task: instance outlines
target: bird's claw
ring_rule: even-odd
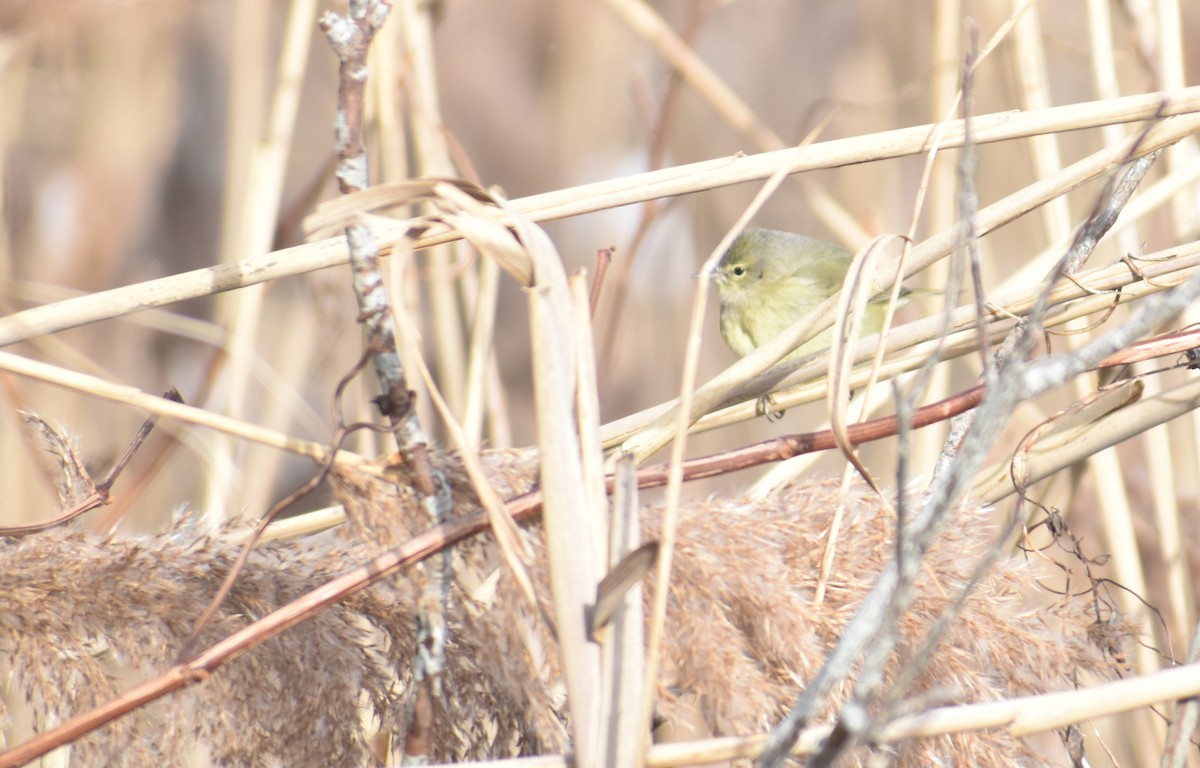
[[[769,393],[759,397],[756,402],[756,415],[761,416],[766,416],[768,421],[773,422],[782,419],[785,412],[782,410],[773,410],[774,400],[773,394]]]

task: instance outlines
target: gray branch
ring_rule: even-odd
[[[988,395],[975,411],[957,422],[929,487],[927,497],[905,529],[898,557],[887,565],[837,645],[787,716],[771,732],[760,764],[772,767],[780,765],[805,727],[815,718],[833,686],[847,677],[862,659],[859,677],[871,691],[882,683],[882,670],[897,644],[893,620],[913,602],[913,585],[925,553],[979,469],[1019,403],[1061,385],[1177,313],[1200,294],[1200,273],[1151,303],[1128,322],[1071,354],[1054,355],[1031,364],[1027,362],[1037,347],[1052,285],[1063,275],[1078,269],[1113,222],[1158,154],[1153,153],[1134,161],[1119,184],[1111,186],[1047,281],[1046,288],[1027,319],[1011,335],[996,354],[996,364],[984,371]],[[838,723],[839,744],[831,744],[829,757],[854,740],[853,718]]]

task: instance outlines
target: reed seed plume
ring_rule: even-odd
[[[819,665],[893,550],[894,519],[872,493],[859,487],[845,497],[834,483],[797,483],[765,501],[712,501],[687,506],[681,513],[657,710],[660,723],[682,720],[679,702],[695,702],[707,730],[716,735],[750,735],[769,729]],[[412,617],[419,588],[403,574],[356,593],[230,663],[206,681],[136,712],[72,746],[82,764],[134,765],[178,761],[198,747],[221,765],[266,765],[276,758],[292,765],[361,764],[368,759],[372,733],[378,728],[402,742],[414,705],[410,670],[417,637]],[[29,701],[34,722],[42,728],[116,695],[129,680],[170,665],[180,643],[237,556],[241,529],[206,533],[185,512],[166,531],[154,535],[101,537],[68,527],[8,541],[0,549],[0,591],[6,601],[0,628],[0,673]],[[523,529],[537,556],[531,569],[542,605],[530,606],[508,575],[489,535],[456,546],[447,615],[450,641],[442,693],[434,702],[433,756],[442,762],[570,751],[554,634],[543,618],[552,610],[544,555],[537,526]],[[1022,560],[1006,558],[977,585],[909,697],[927,704],[988,701],[1116,676],[1120,666],[1090,639],[1089,600],[1049,598],[1036,610],[1027,604],[1035,573]],[[387,471],[339,469],[336,484],[355,524],[344,532],[261,544],[201,642],[215,641],[321,584],[390,541],[403,539],[420,512],[397,467]],[[990,547],[994,532],[985,513],[965,509],[928,558],[917,603],[900,625],[911,653],[970,578],[970,563]],[[1022,740],[982,732],[915,741],[898,749],[899,766],[957,760],[996,766],[1033,759]],[[491,481],[507,495],[529,490],[537,458],[528,451],[487,451],[483,456]],[[839,503],[847,508],[840,540],[846,549],[820,607],[812,602],[826,528]],[[457,514],[478,512],[453,456],[441,455],[437,463],[455,480]],[[657,538],[660,509],[643,510],[643,538]]]

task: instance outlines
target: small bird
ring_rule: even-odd
[[[744,356],[776,336],[842,288],[851,262],[851,254],[840,246],[807,236],[763,228],[749,228],[739,235],[717,265],[714,275],[720,298],[720,331],[725,342],[736,355]],[[886,308],[887,294],[870,299],[862,324],[864,336],[881,331]],[[832,345],[831,327],[789,354],[788,359],[819,351]],[[900,303],[905,303],[909,292],[903,289]]]

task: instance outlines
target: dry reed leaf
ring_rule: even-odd
[[[506,209],[503,198],[475,189],[475,198],[461,190],[459,185],[440,184],[435,187],[434,202],[443,212],[446,222],[480,251],[491,258],[514,278],[521,287],[530,288],[535,284],[534,262],[528,250],[531,246],[527,237],[515,237],[509,227],[521,227],[525,217],[514,216]],[[557,260],[557,252],[552,252],[551,257]],[[533,226],[527,221],[524,226]],[[486,194],[482,202],[479,197]]]
[[[486,202],[490,199],[486,194],[480,195],[477,186],[461,179],[428,177],[378,184],[321,202],[312,213],[305,217],[303,226],[307,239],[320,239],[336,236],[354,216],[377,211],[404,207],[426,202],[435,195],[439,185],[447,185],[455,187],[478,200]]]
[[[595,554],[589,508],[591,493],[585,482],[582,451],[575,414],[576,372],[575,340],[571,336],[571,298],[562,264],[539,229],[531,227],[521,233],[534,259],[535,284],[529,295],[539,451],[542,458],[540,476],[544,500],[543,523],[546,531],[556,622],[576,737],[584,740],[576,746],[584,755],[593,753],[599,707],[599,651],[587,638],[585,616],[601,574]]]

